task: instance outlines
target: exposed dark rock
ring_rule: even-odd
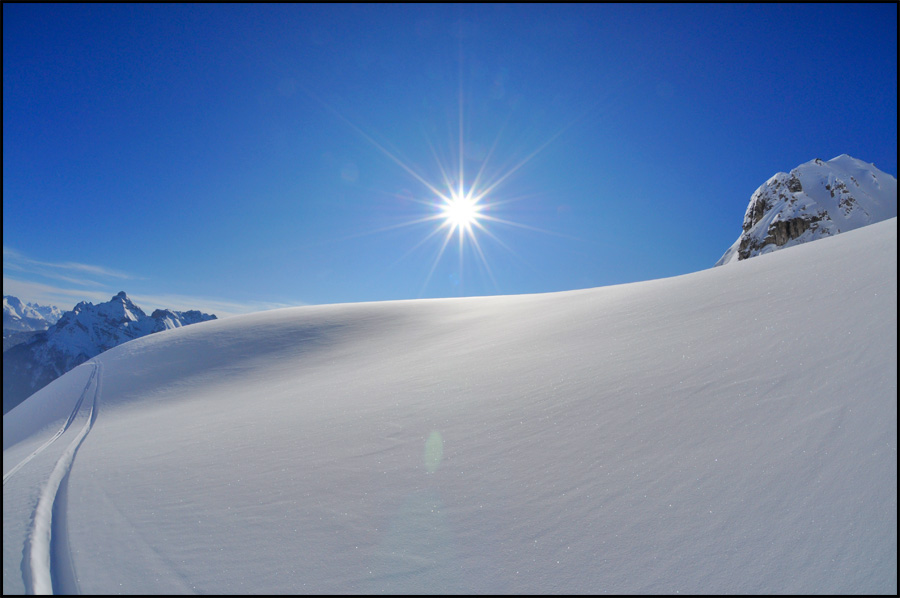
[[[745,232],[750,230],[763,216],[769,208],[764,195],[755,195],[752,199],[745,216],[743,224],[743,229]]]
[[[797,238],[822,218],[815,216],[807,216],[805,217],[797,217],[786,220],[774,222],[769,228],[767,237],[765,239],[763,245],[773,243],[777,246],[782,246],[790,240]]]

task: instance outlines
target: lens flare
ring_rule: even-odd
[[[443,438],[439,431],[432,431],[425,443],[425,462],[427,473],[434,473],[438,468],[443,456]]]

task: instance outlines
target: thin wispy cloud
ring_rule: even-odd
[[[129,297],[148,314],[157,309],[170,309],[178,311],[197,310],[223,317],[305,304],[259,301],[241,302],[223,298],[174,294],[142,294],[119,284],[123,280],[146,280],[139,276],[102,266],[72,262],[52,262],[33,259],[12,248],[4,246],[3,251],[4,272],[3,283],[3,294],[13,295],[27,302],[33,302],[44,305],[55,305],[63,309],[70,309],[79,301],[105,302],[121,290],[125,290]],[[98,280],[89,279],[77,275],[86,273],[96,276]],[[53,284],[54,280],[72,285]],[[11,271],[16,274],[7,276]]]
[[[131,299],[148,314],[157,309],[170,309],[178,311],[198,310],[205,313],[214,314],[219,318],[242,314],[303,305],[303,303],[288,303],[257,301],[242,302],[225,299],[174,294],[157,295],[149,294],[133,294],[126,292]],[[27,302],[32,302],[44,305],[54,305],[68,311],[81,300],[96,303],[109,301],[118,291],[93,288],[68,288],[15,278],[3,275],[3,294],[15,296]]]
[[[76,262],[50,262],[32,259],[11,248],[4,246],[3,251],[4,269],[17,263],[25,265],[40,266],[61,270],[66,270],[89,273],[98,276],[122,279],[139,279],[134,275],[100,265],[84,264]]]
[[[197,310],[206,313],[215,314],[218,318],[247,313],[305,305],[301,303],[284,303],[259,301],[241,302],[225,299],[174,294],[154,295],[137,294],[129,296],[136,304],[149,313],[154,309],[160,308],[171,309],[178,311]]]
[[[45,278],[67,282],[78,285],[98,287],[103,287],[102,283],[90,279],[82,278],[78,278],[55,272],[44,269],[40,269],[25,267],[21,264],[9,263],[4,263],[4,270],[9,270],[22,273],[26,275],[36,275]]]
[[[36,303],[42,305],[54,305],[65,310],[69,310],[80,301],[89,301],[93,302],[108,301],[111,295],[108,291],[96,289],[68,288],[50,285],[38,282],[22,280],[3,275],[3,294],[15,296],[24,301]]]
[[[69,269],[86,272],[97,275],[125,279],[134,279],[139,277],[107,268],[91,265],[72,262],[58,263],[35,262],[36,264],[63,269]]]
[[[140,277],[100,265],[74,262],[57,262],[34,259],[13,248],[3,246],[4,294],[11,294],[23,300],[40,304],[55,305],[64,309],[70,309],[78,301],[107,301],[113,293],[111,288],[123,280],[140,280]],[[90,274],[92,278],[86,278],[84,274]],[[8,277],[6,273],[16,273]]]
[[[77,278],[45,271],[41,273],[41,275],[49,278],[80,285],[99,287],[103,286],[102,283],[97,282],[89,279]]]

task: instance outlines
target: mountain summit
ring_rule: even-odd
[[[107,302],[94,305],[86,300],[79,303],[70,311],[66,312],[45,332],[39,333],[28,342],[13,346],[3,353],[3,410],[4,414],[33,393],[61,375],[102,352],[128,341],[157,332],[209,320],[217,319],[215,315],[204,314],[195,310],[184,312],[157,309],[149,317],[122,290]]]
[[[777,173],[755,191],[745,213],[741,234],[715,265],[719,266],[821,238],[834,235],[897,216],[897,179],[870,164],[844,154],[826,162],[816,159],[801,165],[787,173]]]

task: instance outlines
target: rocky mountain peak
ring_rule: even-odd
[[[826,162],[817,158],[799,166],[788,173],[778,172],[753,193],[743,219],[741,235],[716,264],[720,265],[749,258],[782,248],[837,234],[897,216],[897,179],[869,164],[843,153]]]
[[[118,323],[137,322],[146,317],[146,314],[129,299],[123,290],[116,295],[108,302],[97,305],[97,313]]]

